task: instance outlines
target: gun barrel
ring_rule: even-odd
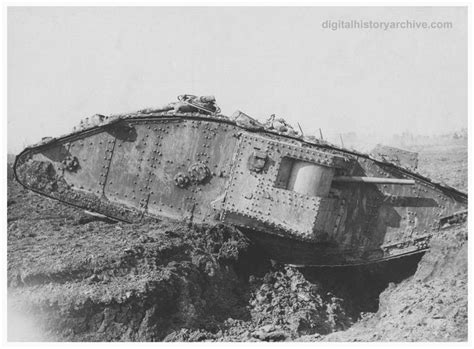
[[[333,180],[337,182],[346,183],[359,183],[382,184],[388,184],[409,185],[415,185],[415,180],[405,179],[394,178],[374,177],[350,176],[336,176]]]

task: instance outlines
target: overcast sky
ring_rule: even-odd
[[[158,106],[174,100],[178,94],[215,95],[224,114],[231,115],[237,108],[257,118],[263,119],[274,113],[285,118],[294,125],[299,122],[307,134],[315,134],[320,127],[327,134],[352,131],[367,133],[374,132],[386,136],[405,131],[426,134],[453,131],[467,126],[467,10],[463,8],[356,8],[352,7],[272,8],[72,8],[23,8],[8,8],[8,151],[16,152],[46,136],[56,136],[69,132],[82,118],[96,113],[107,114],[137,110],[149,106]],[[325,20],[405,21],[452,22],[452,29],[347,29],[333,30],[322,27]]]

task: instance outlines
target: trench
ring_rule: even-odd
[[[378,311],[379,295],[390,283],[398,283],[414,274],[421,254],[368,266],[320,268],[295,268],[270,261],[261,250],[237,230],[222,226],[212,227],[174,225],[172,229],[168,228],[146,233],[141,243],[128,250],[122,261],[102,269],[96,267],[93,272],[87,272],[87,266],[82,265],[82,274],[70,271],[60,274],[25,277],[9,295],[19,306],[20,312],[34,318],[46,340],[73,341],[243,341],[253,340],[274,341],[295,340],[304,335],[323,335],[350,328],[365,313],[374,313]],[[100,226],[110,228],[115,225],[102,222]],[[19,303],[33,297],[36,302]],[[89,220],[82,220],[86,224],[94,226]],[[84,298],[83,292],[91,295]]]

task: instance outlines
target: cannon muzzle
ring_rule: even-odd
[[[409,185],[415,185],[415,180],[394,178],[374,177],[349,176],[337,176],[332,180],[341,183],[359,183],[382,184],[386,184]]]

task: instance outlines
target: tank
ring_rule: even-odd
[[[390,147],[379,146],[369,155],[333,145],[323,140],[305,136],[274,115],[264,124],[240,111],[229,117],[222,115],[213,98],[182,95],[177,102],[163,107],[110,116],[96,115],[86,120],[71,133],[61,137],[44,139],[41,143],[28,147],[17,156],[14,166],[15,177],[24,187],[48,198],[123,222],[140,223],[149,218],[167,219],[195,224],[224,224],[236,227],[264,249],[270,258],[287,264],[321,266],[339,266],[374,263],[427,251],[431,237],[444,227],[466,219],[467,211],[467,194],[416,173],[417,154]]]

